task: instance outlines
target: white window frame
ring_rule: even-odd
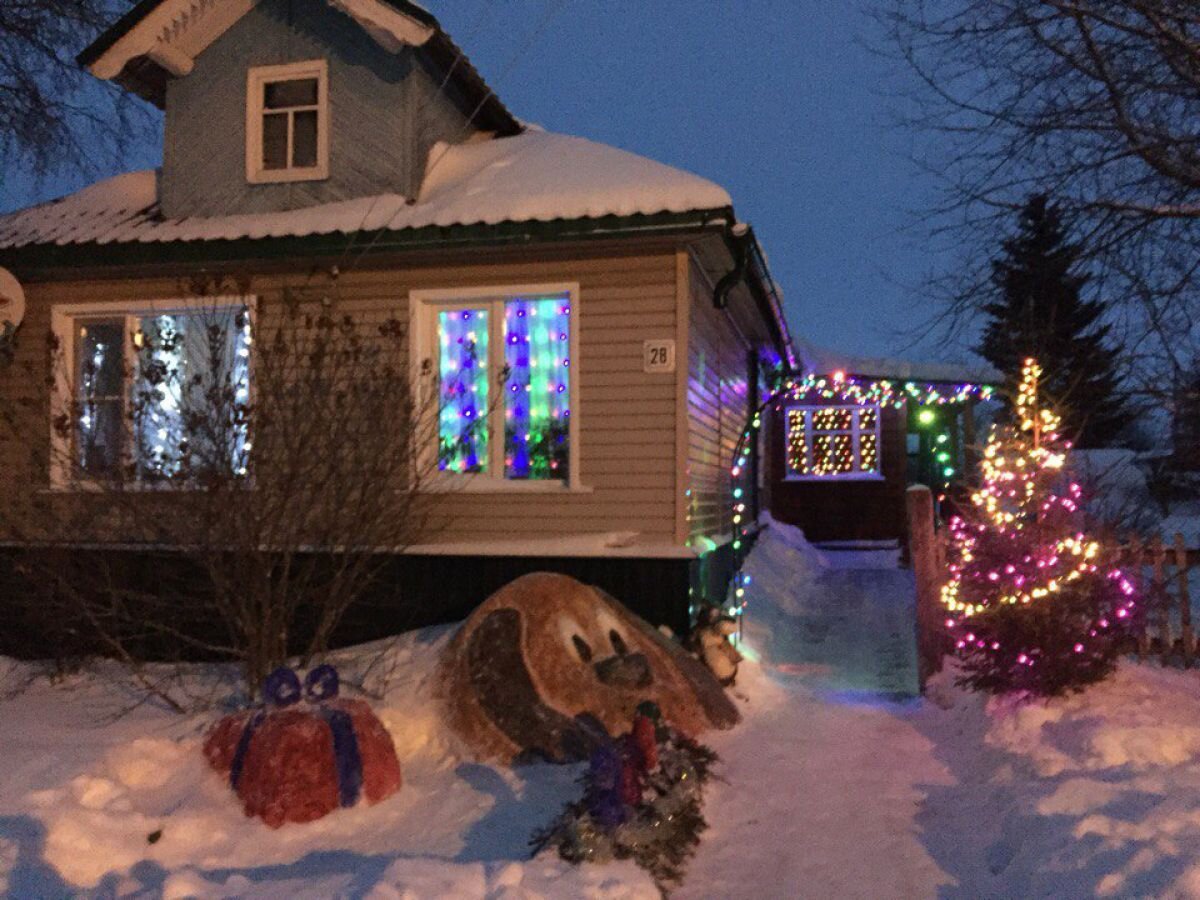
[[[784,463],[786,471],[785,481],[823,482],[840,481],[885,481],[882,471],[882,435],[881,431],[883,406],[870,404],[836,403],[820,405],[797,404],[785,407],[783,421],[783,441]],[[832,433],[848,433],[851,437],[851,445],[855,468],[852,472],[824,474],[810,472],[802,473],[793,470],[787,457],[791,426],[790,421],[793,412],[803,413],[806,447],[810,469],[814,450],[813,415],[817,412],[830,409],[847,409],[853,412],[852,424],[848,432],[837,431]],[[860,440],[862,433],[872,433],[876,436],[876,470],[872,472],[860,471]],[[875,410],[875,423],[873,429],[863,429],[860,425],[860,412],[866,409]]]
[[[432,437],[421,453],[422,470],[436,472],[430,483],[431,489],[487,493],[494,492],[531,492],[538,493],[589,492],[581,479],[580,465],[579,364],[579,286],[577,282],[562,283],[514,284],[479,287],[413,290],[408,294],[414,386],[433,378]],[[487,472],[481,473],[454,473],[437,470],[438,360],[439,351],[438,314],[441,310],[467,307],[478,308],[491,304],[502,311],[504,302],[518,298],[566,294],[571,308],[571,322],[568,334],[570,369],[568,389],[569,416],[568,427],[568,479],[508,479],[504,477],[504,426],[505,401],[501,401],[489,412],[487,426],[489,431]],[[489,354],[496,348],[503,348],[504,316],[493,313],[489,317]],[[496,370],[489,355],[489,384],[494,391]]]
[[[257,296],[222,295],[201,298],[178,298],[147,301],[110,301],[54,305],[51,311],[51,330],[62,356],[57,361],[50,412],[49,435],[51,449],[49,479],[52,490],[92,490],[100,488],[102,482],[78,471],[75,466],[75,431],[73,422],[65,435],[54,427],[55,420],[71,412],[77,372],[75,322],[80,319],[125,319],[124,340],[131,340],[139,319],[151,316],[195,313],[230,307],[247,308],[253,322],[256,316]],[[139,480],[121,482],[125,489],[186,489],[186,485],[150,483]],[[123,379],[126,409],[133,372],[126,359]],[[254,385],[252,356],[248,389],[253,397]]]
[[[324,59],[250,68],[247,75],[246,116],[246,178],[249,183],[260,184],[323,180],[329,177],[330,138],[331,126],[328,85],[328,66]],[[316,78],[318,83],[317,120],[317,161],[315,166],[299,168],[291,167],[293,126],[289,117],[287,156],[288,166],[282,169],[265,169],[263,163],[264,87],[271,82]]]

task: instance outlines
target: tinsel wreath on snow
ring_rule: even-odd
[[[534,854],[553,846],[562,858],[574,864],[632,858],[652,875],[661,889],[679,882],[707,824],[702,813],[703,789],[717,760],[716,753],[665,724],[657,706],[650,701],[640,704],[629,734],[601,743],[591,755],[588,768],[581,779],[583,797],[567,806],[557,819],[548,826],[535,832],[530,841]]]

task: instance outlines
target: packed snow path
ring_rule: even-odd
[[[937,896],[941,887],[951,882],[923,845],[915,817],[925,795],[922,786],[950,781],[944,766],[935,759],[930,742],[903,714],[918,703],[860,702],[824,700],[791,679],[784,685],[773,680],[769,669],[746,668],[749,703],[746,726],[709,739],[715,750],[737,770],[736,779],[713,786],[705,811],[711,827],[677,897],[698,900],[705,898],[924,898]]]
[[[898,568],[896,551],[819,551],[808,544],[797,530],[774,523],[761,537],[743,572],[751,577],[746,589],[747,608],[743,625],[749,650],[779,672],[790,673],[820,691],[906,699],[918,694],[915,623],[915,587],[911,571]]]

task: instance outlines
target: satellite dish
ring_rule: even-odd
[[[22,322],[25,312],[25,295],[22,287],[14,275],[4,268],[0,268],[0,334],[9,330],[6,326],[11,326],[11,330],[15,330]]]

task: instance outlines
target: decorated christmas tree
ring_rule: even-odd
[[[1024,690],[1043,695],[1059,694],[1105,678],[1114,666],[1120,643],[1135,615],[1134,589],[1100,544],[1080,530],[1081,489],[1065,472],[1068,444],[1059,434],[1059,417],[1040,402],[1038,391],[1039,365],[1028,358],[1023,367],[1014,425],[994,428],[983,453],[981,481],[962,514],[951,519],[950,577],[941,594],[949,616],[946,622],[963,662],[962,684],[989,692]]]

